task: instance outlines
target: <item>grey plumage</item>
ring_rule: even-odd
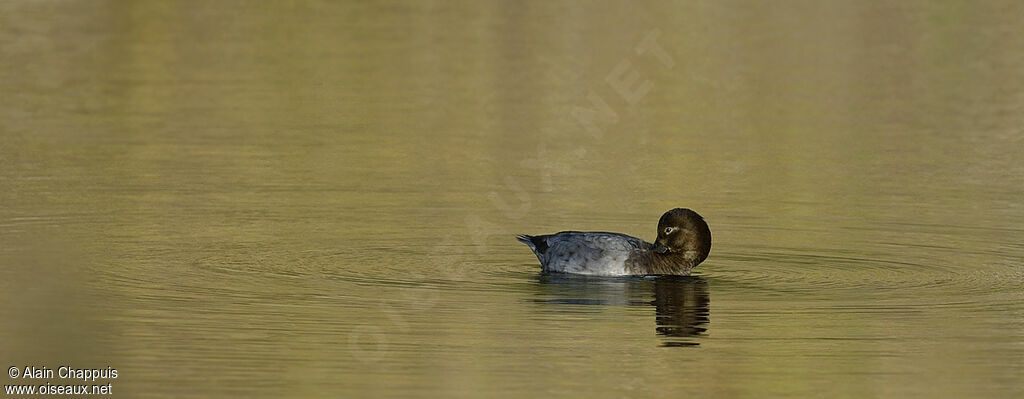
[[[638,238],[618,233],[566,231],[554,234],[535,236],[521,235],[516,238],[530,247],[538,258],[544,272],[555,272],[598,275],[627,275],[627,263],[631,257],[636,258],[639,254],[635,252],[649,250],[653,245]]]

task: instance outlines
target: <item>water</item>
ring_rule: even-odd
[[[7,2],[0,5],[0,315],[0,357],[7,366],[117,368],[114,397],[625,397],[679,395],[726,397],[1019,397],[1024,395],[1024,160],[1024,38],[1016,2],[917,4],[894,1],[845,5],[809,3],[785,9],[754,2],[654,4],[537,2],[527,4],[416,2],[380,4],[186,4],[155,2]],[[677,205],[695,209],[708,220],[715,238],[710,258],[688,279],[595,279],[542,276],[532,254],[512,236],[568,229],[618,231],[652,240],[660,213]]]

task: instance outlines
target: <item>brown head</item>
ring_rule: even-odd
[[[654,243],[653,252],[664,256],[681,257],[690,263],[693,268],[707,258],[711,248],[711,233],[707,224],[700,215],[690,209],[676,208],[665,213],[661,218],[658,225],[658,236]]]

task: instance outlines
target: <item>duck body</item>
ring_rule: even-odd
[[[546,235],[518,235],[517,239],[528,246],[537,257],[544,273],[564,273],[599,276],[689,275],[691,269],[704,260],[710,251],[711,239],[710,231],[701,216],[689,209],[677,208],[665,213],[659,222],[658,237],[653,244],[639,238],[619,233],[567,231]]]
[[[544,272],[566,273],[605,276],[625,276],[634,274],[632,270],[636,269],[635,263],[643,257],[643,253],[651,250],[655,246],[641,239],[623,234],[604,232],[563,231],[555,234],[534,236],[521,235],[516,238],[530,247],[540,262]]]

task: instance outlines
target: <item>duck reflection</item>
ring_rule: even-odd
[[[666,338],[662,346],[695,346],[700,344],[693,339],[707,332],[710,314],[709,308],[710,299],[707,281],[703,277],[691,276],[660,276],[656,277],[612,279],[606,278],[592,278],[552,274],[547,274],[536,277],[543,298],[534,301],[549,304],[615,306],[641,306],[654,308],[655,333]]]
[[[655,306],[655,321],[657,334],[669,337],[691,337],[700,335],[707,330],[706,326],[709,322],[709,306],[710,302],[707,282],[703,278],[695,277],[663,276],[654,279],[654,300],[650,303]],[[697,345],[697,343],[682,341],[665,341],[664,346],[684,346]]]

